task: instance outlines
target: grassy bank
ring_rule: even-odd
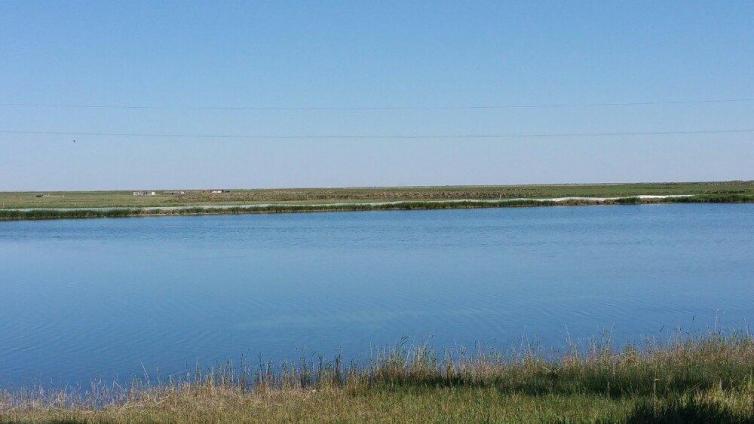
[[[547,360],[529,351],[514,355],[437,355],[427,348],[406,349],[399,347],[383,354],[368,367],[344,366],[341,361],[305,363],[274,368],[266,365],[238,369],[228,366],[204,374],[154,387],[135,387],[103,397],[112,399],[102,404],[103,393],[76,398],[55,394],[42,396],[37,392],[23,396],[7,394],[0,402],[0,422],[135,423],[168,422],[513,422],[698,422],[745,423],[754,422],[754,340],[750,337],[713,337],[642,349],[627,348],[619,352],[597,345],[586,352],[574,351],[557,360]]]
[[[645,204],[664,203],[754,203],[754,195],[740,194],[728,194],[726,195],[696,195],[685,197],[651,198],[629,197],[606,199],[590,199],[586,198],[562,200],[525,199],[422,201],[406,201],[375,203],[294,204],[277,204],[230,206],[202,206],[163,208],[156,207],[96,209],[32,209],[28,210],[8,209],[0,209],[0,220],[34,220],[57,219],[109,218],[149,216],[209,215],[224,214],[257,214],[356,211],[413,210],[487,208],[564,206]]]
[[[606,184],[464,186],[410,187],[277,189],[258,189],[254,190],[236,189],[225,190],[220,193],[213,193],[209,190],[156,190],[153,196],[150,189],[145,196],[134,196],[131,191],[27,192],[0,192],[0,209],[49,208],[139,208],[169,206],[244,205],[263,203],[304,204],[378,202],[398,201],[417,202],[464,199],[473,200],[493,200],[523,198],[588,197],[632,197],[642,195],[689,195],[724,196],[733,195],[754,196],[754,182],[740,181],[721,182]]]

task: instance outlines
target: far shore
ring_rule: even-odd
[[[36,220],[166,216],[262,214],[293,213],[367,211],[413,210],[456,209],[522,207],[610,205],[634,205],[668,203],[754,203],[754,196],[731,196],[677,195],[639,195],[630,197],[571,197],[549,198],[523,198],[492,200],[478,199],[469,199],[410,201],[331,203],[311,204],[287,204],[215,205],[169,206],[137,208],[110,207],[92,208],[56,208],[48,209],[36,208],[14,209],[0,209],[0,220]]]
[[[0,192],[0,220],[28,220],[119,217],[232,214],[257,214],[352,211],[416,210],[482,208],[644,204],[667,203],[754,203],[754,181],[728,181],[722,182],[543,185],[352,188],[288,189],[253,189],[160,190],[66,192]]]

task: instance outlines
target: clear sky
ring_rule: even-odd
[[[754,129],[754,1],[595,1],[446,2],[393,1],[251,2],[55,1],[0,1],[0,190],[427,185],[754,179],[754,132],[686,134],[596,135],[602,133],[687,132]],[[281,136],[294,138],[224,138],[217,135]],[[473,138],[478,135],[530,134],[522,137]],[[399,138],[395,135],[439,137]]]

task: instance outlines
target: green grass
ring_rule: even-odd
[[[680,422],[754,423],[754,340],[748,336],[711,336],[702,339],[680,341],[664,346],[647,346],[641,350],[629,347],[618,352],[596,344],[586,351],[573,350],[559,359],[548,360],[531,351],[512,355],[458,353],[439,355],[423,346],[411,349],[400,346],[385,352],[367,366],[346,366],[340,361],[292,364],[275,367],[265,364],[249,367],[222,366],[212,371],[155,386],[138,385],[114,394],[105,390],[79,397],[70,397],[62,393],[0,396],[0,422],[137,423],[172,422],[204,423],[269,422],[532,422],[594,422],[613,423]]]
[[[184,190],[185,194],[170,194],[166,191],[157,190],[155,196],[133,196],[131,191],[49,192],[0,192],[0,209],[37,208],[75,208],[130,207],[139,208],[160,206],[215,205],[232,205],[266,203],[299,204],[316,203],[371,202],[395,201],[422,202],[430,200],[455,200],[459,199],[486,200],[521,198],[545,198],[575,196],[598,197],[631,197],[641,195],[667,195],[680,194],[722,196],[735,195],[754,196],[754,181],[729,181],[720,182],[614,184],[526,185],[406,187],[359,188],[263,189],[249,190],[233,189],[226,193],[213,194],[206,190]]]
[[[143,216],[308,212],[398,210],[498,207],[564,206],[596,204],[687,203],[743,203],[754,202],[754,182],[731,181],[725,182],[567,185],[476,186],[310,189],[281,189],[235,190],[217,194],[204,190],[185,190],[183,195],[172,191],[157,191],[155,196],[133,196],[132,191],[89,192],[0,192],[0,220],[24,220]],[[599,197],[618,198],[602,202],[578,199],[557,202],[536,200],[560,197]],[[638,195],[690,195],[691,197],[660,199],[638,199]],[[182,209],[155,209],[175,206]]]
[[[0,220],[34,220],[57,219],[110,218],[126,217],[229,214],[259,214],[350,211],[419,210],[481,208],[526,207],[599,205],[630,205],[664,203],[754,203],[754,195],[738,194],[721,194],[719,195],[699,195],[660,199],[642,199],[638,197],[616,198],[602,201],[583,199],[575,199],[560,201],[522,199],[442,201],[435,200],[421,201],[402,201],[395,203],[299,204],[273,204],[217,207],[213,206],[194,206],[177,209],[159,209],[155,207],[99,209],[31,209],[27,210],[9,209],[0,209]]]

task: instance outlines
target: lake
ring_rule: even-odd
[[[504,350],[532,343],[547,349],[562,349],[568,340],[580,343],[607,333],[616,345],[653,338],[668,341],[673,334],[699,334],[711,329],[746,330],[754,318],[754,205],[694,205],[605,206],[144,218],[0,222],[0,387],[84,385],[95,379],[125,381],[148,372],[152,378],[242,357],[278,361],[320,354],[330,358],[341,352],[347,359],[365,359],[384,346],[398,344],[402,338],[443,348],[480,346]]]

